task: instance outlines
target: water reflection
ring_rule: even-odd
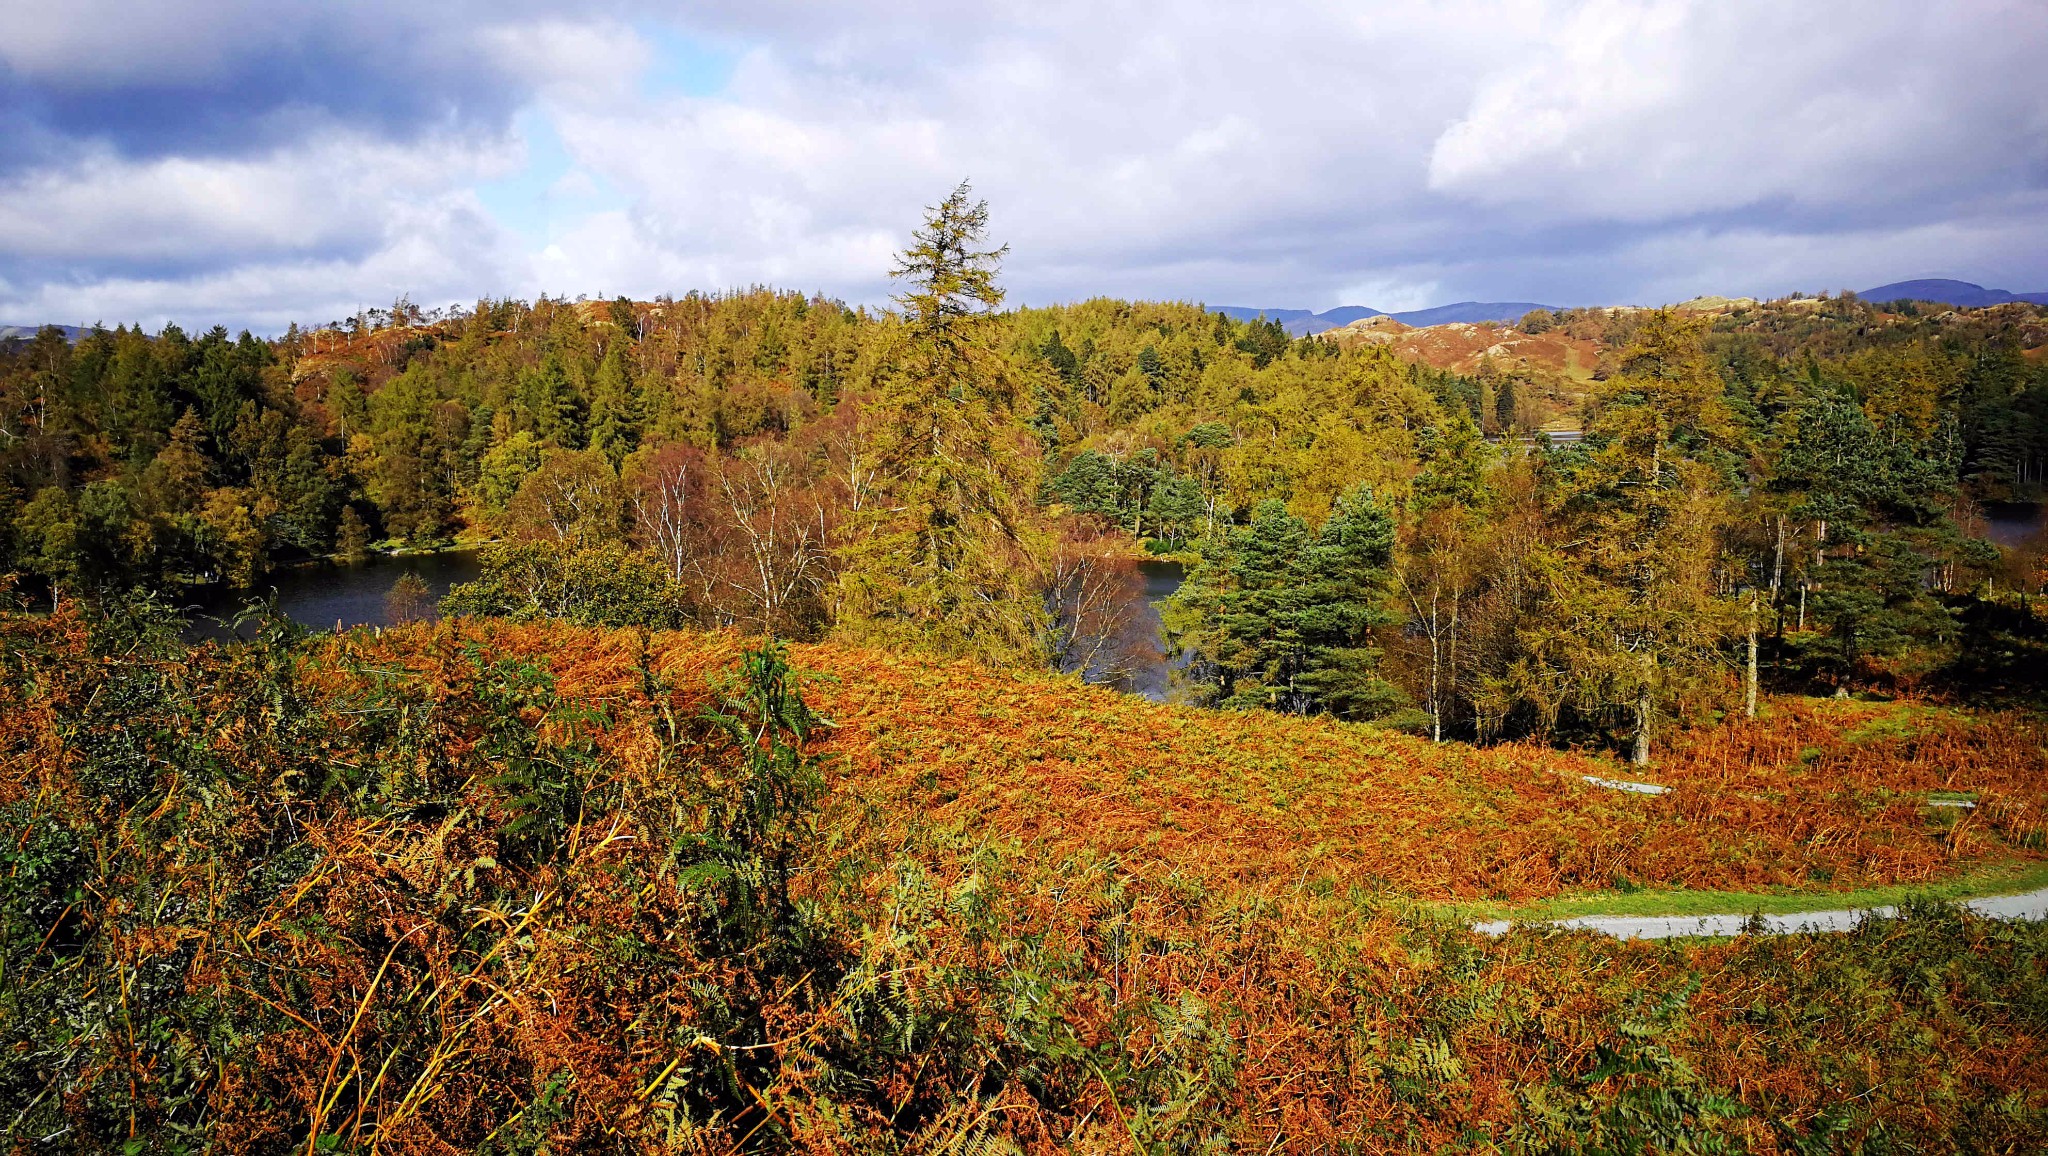
[[[470,549],[429,554],[397,556],[375,555],[361,562],[312,564],[275,571],[254,591],[207,590],[193,598],[192,637],[223,639],[228,632],[220,620],[232,618],[245,604],[274,592],[281,613],[312,630],[391,625],[398,617],[433,616],[433,606],[456,583],[474,580],[481,570],[476,553]],[[393,598],[394,589],[406,574],[416,575],[425,586],[425,593]],[[406,614],[408,601],[421,613]]]
[[[2044,519],[2048,519],[2048,510],[2041,503],[2027,502],[1994,502],[1982,504],[1985,527],[1985,536],[2000,546],[2017,547],[2044,530]]]
[[[1186,574],[1181,563],[1163,560],[1146,560],[1137,564],[1140,581],[1136,586],[1127,626],[1118,646],[1118,668],[1110,678],[1091,678],[1156,701],[1167,701],[1172,671],[1186,660],[1170,660],[1165,651],[1159,606],[1181,586]]]
[[[393,590],[407,573],[419,576],[427,591],[416,599],[425,616],[432,617],[432,607],[455,584],[476,579],[481,568],[475,551],[466,550],[397,557],[378,555],[357,563],[323,563],[277,570],[254,592],[207,590],[191,598],[190,638],[224,639],[228,632],[222,620],[231,619],[244,605],[274,591],[279,610],[297,623],[315,630],[388,625],[405,616]],[[1136,563],[1137,581],[1130,584],[1117,638],[1102,650],[1083,676],[1159,702],[1168,699],[1172,671],[1179,663],[1165,655],[1159,606],[1181,586],[1186,572],[1179,562],[1151,559]]]

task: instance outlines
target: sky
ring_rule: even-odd
[[[651,296],[764,284],[886,305],[891,261],[926,207],[964,178],[988,201],[1012,302],[1038,305],[1103,296],[1314,309],[1357,303],[1395,311],[1466,299],[1652,305],[1705,294],[1782,296],[1941,275],[2017,291],[2048,290],[2048,10],[2042,0],[1858,0],[1854,5],[1707,0],[1178,3],[698,2],[73,0],[18,7],[0,26],[0,322],[253,327],[319,324],[405,296],[428,308],[493,296]]]

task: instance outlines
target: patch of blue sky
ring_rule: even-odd
[[[669,24],[642,21],[634,30],[652,49],[652,58],[641,78],[641,90],[648,97],[681,96],[701,98],[718,95],[728,87],[741,53],[729,43],[706,39]]]
[[[537,247],[550,243],[562,228],[593,213],[623,207],[625,200],[603,177],[576,166],[553,121],[542,107],[528,107],[514,116],[513,129],[525,145],[525,165],[520,171],[499,180],[479,184],[475,190],[488,213],[501,225]]]
[[[476,186],[477,196],[493,218],[536,250],[552,243],[562,230],[592,214],[625,207],[626,200],[603,176],[577,166],[545,108],[531,105],[514,116],[513,129],[525,146],[525,167],[510,176]],[[649,22],[637,25],[635,30],[652,49],[648,63],[638,80],[642,98],[650,101],[675,96],[702,98],[716,95],[727,87],[740,54],[729,46],[701,39],[670,25]]]

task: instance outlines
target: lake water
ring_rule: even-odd
[[[321,563],[282,569],[268,576],[255,592],[203,592],[193,601],[197,608],[192,633],[200,637],[222,637],[226,630],[217,621],[230,618],[245,604],[274,592],[279,610],[297,623],[312,629],[390,625],[394,622],[391,596],[394,587],[405,574],[415,574],[428,586],[427,615],[453,584],[474,580],[481,570],[476,552],[467,549],[427,554],[395,556],[376,555],[356,563]]]
[[[407,573],[417,574],[428,587],[427,612],[455,584],[476,579],[481,569],[476,551],[463,550],[397,557],[377,555],[358,563],[323,563],[277,570],[253,593],[218,591],[201,592],[190,601],[195,610],[190,634],[194,639],[226,637],[224,622],[249,602],[274,592],[279,610],[297,623],[314,630],[389,625],[394,623],[392,596],[394,585]],[[1172,665],[1163,650],[1159,606],[1178,589],[1185,575],[1181,564],[1161,559],[1138,562],[1140,579],[1129,627],[1119,643],[1121,674],[1111,681],[1122,689],[1162,702],[1168,694]]]
[[[1170,687],[1171,672],[1177,664],[1164,653],[1160,605],[1181,586],[1186,574],[1181,563],[1162,560],[1148,560],[1138,563],[1142,586],[1139,605],[1134,607],[1133,626],[1126,636],[1126,672],[1114,682],[1119,688],[1155,701],[1166,701]]]
[[[2006,502],[1984,504],[1983,511],[1986,521],[1986,537],[2001,546],[2012,547],[2020,545],[2044,529],[2044,517],[2048,517],[2048,508],[2041,503]]]

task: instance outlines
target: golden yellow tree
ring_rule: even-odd
[[[1566,709],[1585,721],[1617,716],[1636,764],[1647,764],[1661,719],[1727,684],[1728,646],[1740,627],[1740,610],[1721,579],[1723,529],[1729,524],[1737,445],[1720,380],[1703,353],[1700,325],[1661,310],[1648,318],[1599,397],[1582,446],[1550,462],[1552,540],[1530,559],[1542,596],[1520,631],[1523,656],[1495,686],[1490,706],[1500,713],[1518,699],[1552,722]]]
[[[1047,618],[1037,576],[1042,534],[1030,501],[1037,483],[1038,453],[1012,414],[1019,386],[993,318],[1004,296],[995,281],[1006,247],[986,248],[987,208],[963,181],[943,202],[930,208],[893,274],[907,287],[895,300],[902,308],[882,370],[874,460],[878,468],[874,495],[852,521],[842,548],[837,631],[852,640],[972,657],[1001,666],[1042,663]]]

